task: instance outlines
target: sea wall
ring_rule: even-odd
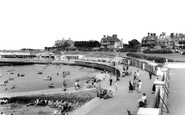
[[[110,72],[114,74],[118,77],[120,77],[121,73],[120,73],[119,69],[115,69],[117,68],[110,65],[108,65],[101,63],[96,62],[82,61],[75,61],[75,64],[79,66],[88,67],[100,70],[105,70]]]

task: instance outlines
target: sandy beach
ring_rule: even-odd
[[[86,78],[95,76],[97,72],[99,71],[94,69],[88,68],[83,68],[78,66],[58,65],[48,65],[50,66],[44,65],[26,65],[24,66],[13,66],[15,67],[4,66],[0,67],[0,72],[2,76],[0,78],[1,83],[2,81],[8,80],[8,81],[9,82],[5,85],[7,86],[0,86],[0,91],[1,93],[18,92],[23,92],[32,91],[49,89],[48,86],[49,84],[53,83],[55,84],[55,88],[63,88],[63,81],[65,78],[65,80],[67,83],[67,87],[73,87],[74,85],[75,80],[78,79]],[[51,81],[47,80],[43,80],[43,79],[48,76],[49,76],[53,77]],[[70,75],[68,75],[64,78],[63,75],[63,72],[70,72]],[[6,71],[11,69],[12,67],[14,70],[12,75],[10,72],[8,72]],[[24,74],[24,76],[22,77],[18,77],[17,75],[19,74]],[[42,74],[38,74],[38,71],[42,71]],[[15,86],[15,88],[11,89],[11,88],[14,84]],[[8,79],[10,79],[9,78],[13,80],[9,80]],[[58,72],[58,76],[57,74]]]

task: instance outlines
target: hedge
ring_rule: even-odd
[[[158,63],[165,63],[167,58],[161,57],[151,56],[147,56],[143,54],[133,53],[127,53],[127,57],[128,56],[136,58],[145,59],[150,61],[154,61]],[[172,59],[168,59],[168,62],[174,62],[174,60]]]
[[[19,96],[7,98],[1,98],[4,99],[8,100],[8,103],[16,103],[27,104],[31,102],[37,100],[35,99],[50,100],[54,100],[52,101],[60,100],[64,100],[70,102],[74,102],[75,99],[76,102],[83,103],[84,103],[92,99],[97,96],[97,92],[96,89],[91,89],[93,90],[86,91],[82,91],[69,93],[53,94],[49,94],[45,95],[47,94],[43,95],[45,94],[39,95],[23,96]]]
[[[143,53],[156,53],[161,54],[166,53],[164,54],[169,54],[174,53],[170,50],[165,49],[157,50],[152,50],[146,49],[148,50],[144,50]]]

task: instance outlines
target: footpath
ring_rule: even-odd
[[[133,79],[133,75],[128,76],[124,77],[121,77],[120,81],[118,81],[118,90],[115,90],[115,84],[112,85],[114,86],[109,86],[109,79],[107,78],[103,81],[102,82],[102,87],[105,88],[112,89],[114,92],[114,97],[109,99],[102,99],[96,98],[86,105],[83,106],[69,114],[72,115],[124,115],[128,114],[127,111],[127,109],[131,111],[131,113],[135,114],[136,115],[139,108],[138,107],[138,100],[142,95],[142,93],[146,93],[147,97],[148,108],[149,107],[151,107],[153,103],[154,98],[154,94],[151,94],[153,82],[156,78],[154,75],[152,79],[149,79],[149,75],[148,72],[142,70],[135,67],[129,67],[129,72],[132,71],[132,73],[137,72],[135,71],[139,70],[140,78],[143,84],[141,93],[139,93],[136,91],[132,92],[134,93],[129,93],[128,90],[128,85],[129,81]],[[118,68],[122,70],[123,66],[124,65],[116,65],[116,68]]]

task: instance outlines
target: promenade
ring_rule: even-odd
[[[106,100],[97,98],[95,99],[91,102],[70,114],[71,115],[79,115],[77,114],[84,115],[127,115],[127,109],[131,111],[132,114],[137,115],[138,108],[138,104],[137,101],[141,96],[141,94],[138,94],[136,91],[132,93],[128,93],[128,81],[132,79],[134,77],[132,76],[126,76],[128,77],[121,78],[119,82],[118,83],[118,89],[113,93],[115,94],[114,98],[108,99]],[[184,83],[185,79],[184,74],[185,76],[185,68],[184,63],[169,63],[166,65],[170,70],[169,75],[170,77],[169,98],[167,98],[167,104],[169,111],[167,114],[167,110],[164,106],[163,108],[163,115],[184,115],[185,111],[185,85]],[[151,94],[152,85],[154,80],[157,77],[153,75],[152,80],[149,79],[148,72],[139,69],[140,71],[140,79],[141,79],[143,83],[142,92],[146,92],[147,96],[148,107],[151,107],[153,103],[152,103],[154,99],[154,94]],[[110,87],[108,84],[108,79],[102,82],[103,86],[114,90],[114,86]],[[130,66],[129,71],[135,71],[139,68],[131,67]],[[119,65],[116,66],[119,67]]]
[[[127,111],[127,109],[131,111],[131,113],[135,114],[136,115],[139,108],[138,107],[138,100],[142,95],[143,92],[144,93],[146,93],[147,97],[147,101],[148,107],[152,107],[153,102],[154,98],[154,94],[151,94],[152,90],[153,81],[155,80],[156,76],[153,76],[152,79],[149,79],[149,75],[146,71],[139,69],[135,67],[129,67],[129,70],[127,71],[137,72],[135,71],[139,70],[140,78],[143,84],[142,88],[142,93],[140,93],[139,93],[136,91],[132,92],[134,93],[129,93],[128,90],[128,85],[129,81],[133,79],[133,75],[128,76],[124,77],[121,77],[119,82],[118,83],[118,90],[115,90],[115,84],[112,85],[114,86],[109,86],[109,79],[107,78],[103,81],[102,82],[102,86],[103,88],[112,89],[114,92],[114,98],[103,100],[105,99],[101,99],[97,98],[93,100],[89,103],[76,110],[69,114],[72,115],[124,115],[128,114]],[[116,67],[122,71],[122,65],[118,65],[117,63]]]

